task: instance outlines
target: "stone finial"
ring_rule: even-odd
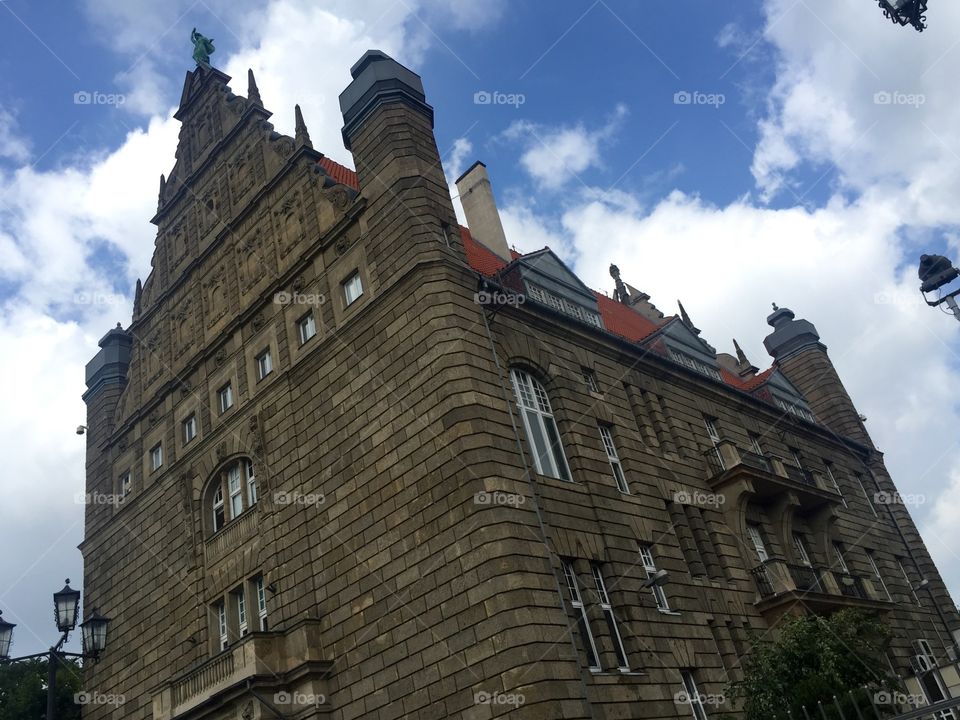
[[[749,362],[744,352],[740,346],[735,338],[733,338],[733,343],[738,361],[741,365],[746,364]]]
[[[141,312],[142,283],[139,277],[136,282],[133,310],[133,315],[134,319],[138,318]]]
[[[611,264],[609,270],[611,276],[614,280],[616,286],[613,298],[624,304],[630,304],[630,294],[621,278],[619,268],[615,264]]]
[[[248,87],[247,96],[248,100],[258,106],[263,107],[262,101],[252,68],[248,70]]]
[[[312,143],[307,128],[305,124],[300,106],[296,103],[295,108],[295,141],[297,146],[303,145],[312,149]]]
[[[735,338],[734,337],[733,341],[738,363],[738,373],[740,377],[754,377],[760,370],[750,362]]]
[[[682,322],[695,334],[699,336],[701,331],[694,325],[690,317],[686,311],[680,300],[678,300],[678,306],[680,311],[681,317]]]

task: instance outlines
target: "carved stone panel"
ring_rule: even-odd
[[[289,253],[305,240],[306,235],[305,228],[305,220],[302,199],[299,192],[290,192],[276,204],[273,211],[274,225],[277,231],[278,243],[278,254],[281,260],[285,259]]]
[[[264,169],[262,153],[262,149],[259,143],[252,141],[242,147],[227,164],[227,168],[232,202],[234,206],[239,207],[246,196],[255,186],[261,185],[264,181]]]
[[[173,350],[174,358],[185,362],[196,349],[198,338],[198,321],[196,304],[192,296],[188,295],[179,301],[171,313],[171,335],[173,339]]]
[[[211,329],[226,315],[229,305],[229,292],[226,260],[221,257],[214,261],[213,265],[202,282],[203,313],[207,330]]]
[[[255,217],[251,216],[239,229],[240,238],[234,249],[240,295],[244,295],[254,290],[261,282],[274,277],[276,273],[274,248],[268,220],[264,213]]]

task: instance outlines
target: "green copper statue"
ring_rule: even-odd
[[[215,50],[213,40],[202,35],[194,28],[191,34],[191,40],[194,45],[193,57],[198,65],[209,65],[209,57]]]

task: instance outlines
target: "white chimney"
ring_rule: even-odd
[[[511,256],[484,163],[477,161],[462,175],[455,181],[464,213],[471,235],[505,260],[511,260]]]

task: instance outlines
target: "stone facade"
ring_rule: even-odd
[[[599,327],[537,302],[517,302],[525,277],[482,262],[484,248],[456,223],[419,77],[373,50],[352,67],[353,82],[340,99],[356,175],[313,151],[299,112],[296,139],[274,132],[251,77],[247,99],[231,93],[226,75],[205,65],[188,73],[177,118],[183,123],[174,169],[161,183],[153,271],[138,291],[131,325],[108,332],[88,370],[87,492],[124,495],[121,503],[88,505],[84,551],[86,601],[112,618],[108,650],[84,678],[88,689],[125,696],[121,708],[86,706],[86,718],[302,718],[672,718],[692,716],[677,700],[686,672],[705,696],[719,696],[755,637],[768,635],[783,614],[857,606],[881,612],[897,633],[890,661],[906,676],[920,638],[943,666],[959,618],[906,508],[874,501],[896,490],[844,391],[823,346],[801,337],[768,376],[695,365],[711,359],[691,322],[665,318],[650,304],[634,307],[598,296]],[[541,384],[550,403],[571,482],[540,471],[509,374],[517,368]],[[782,410],[774,400],[791,391],[818,422]],[[600,425],[615,446],[628,492],[618,489]],[[670,351],[685,342],[707,359],[678,365]],[[478,280],[514,303],[478,303]],[[749,528],[759,528],[770,560],[760,563]],[[667,573],[657,591],[648,585],[650,560]],[[586,621],[569,593],[571,574],[579,589]],[[810,568],[799,558],[793,535],[804,537]],[[601,603],[595,572],[602,577],[610,605]],[[839,570],[833,544],[841,546],[848,571]],[[708,705],[710,717],[733,709]],[[872,550],[886,591],[869,562]],[[633,331],[651,325],[649,340]]]

